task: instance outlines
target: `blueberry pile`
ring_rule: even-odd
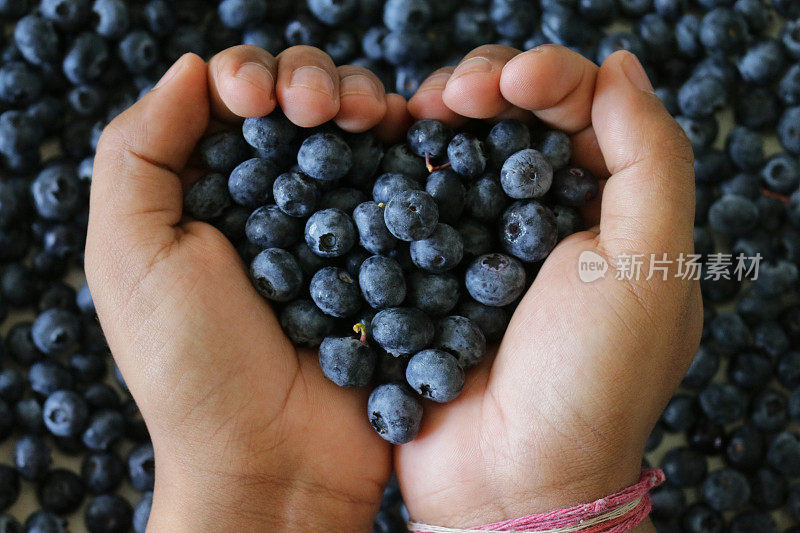
[[[241,129],[218,132],[201,143],[200,156],[210,172],[188,187],[183,208],[190,216],[213,224],[233,242],[248,265],[255,290],[275,304],[283,329],[295,345],[319,348],[319,362],[326,377],[340,386],[353,388],[376,384],[366,407],[371,425],[386,441],[404,445],[418,434],[423,409],[419,397],[438,402],[451,402],[462,391],[466,370],[485,358],[487,342],[498,342],[514,309],[541,263],[561,239],[583,228],[579,210],[598,195],[599,182],[589,171],[569,164],[571,152],[570,138],[561,131],[530,127],[514,119],[491,126],[480,124],[454,133],[438,120],[421,120],[409,127],[406,143],[383,147],[371,133],[348,134],[329,124],[306,131],[292,124],[279,111],[262,118],[246,119]]]
[[[740,283],[731,275],[702,281],[707,316],[703,342],[682,385],[666,409],[648,444],[649,459],[666,470],[669,482],[653,495],[654,519],[660,532],[773,532],[800,518],[800,305],[797,294],[800,241],[800,4],[799,0],[27,0],[0,0],[4,31],[0,38],[0,438],[11,453],[0,459],[0,514],[15,504],[21,491],[35,493],[40,510],[23,517],[19,504],[0,517],[0,532],[64,532],[64,518],[79,509],[88,531],[143,531],[149,514],[154,464],[146,428],[119,375],[116,379],[89,293],[80,281],[94,149],[103,127],[157,81],[175,59],[189,50],[205,57],[242,42],[274,52],[299,44],[321,47],[338,64],[351,63],[373,69],[387,88],[409,97],[432,70],[456,62],[473,47],[493,42],[525,49],[549,42],[565,45],[599,62],[620,48],[639,56],[664,103],[685,130],[695,150],[697,185],[696,249],[700,253],[762,254],[759,281]],[[594,181],[569,167],[562,134],[526,130],[512,121],[492,130],[483,125],[454,135],[434,123],[418,123],[404,146],[382,147],[368,134],[346,135],[328,127],[302,132],[275,114],[205,140],[203,151],[210,173],[185,198],[194,216],[212,222],[236,243],[252,268],[255,288],[276,304],[284,329],[297,345],[319,345],[321,367],[337,384],[352,386],[384,382],[408,385],[378,387],[371,400],[372,423],[391,441],[412,438],[421,395],[444,402],[457,394],[463,374],[502,333],[518,295],[531,281],[536,266],[558,239],[581,226],[573,205],[593,191]],[[393,482],[374,525],[377,532],[402,531],[400,493]],[[281,143],[261,147],[264,128],[279,128]],[[553,167],[552,181],[529,170],[545,168]]]

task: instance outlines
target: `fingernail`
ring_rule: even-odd
[[[333,81],[327,71],[315,66],[305,66],[297,68],[293,73],[289,87],[302,87],[316,91],[331,97],[334,95],[334,88]]]
[[[654,93],[653,87],[645,71],[636,56],[632,54],[627,54],[623,61],[622,66],[623,70],[631,83],[639,89],[647,92]]]
[[[273,92],[274,84],[274,80],[272,75],[266,65],[258,62],[247,62],[242,64],[236,72],[234,77],[241,79],[250,83],[264,92],[271,97]]]
[[[153,88],[152,90],[155,90],[164,86],[175,77],[178,72],[182,69],[184,61],[184,57],[182,56],[172,65]]]
[[[458,66],[453,73],[451,79],[455,79],[469,74],[478,73],[487,73],[493,71],[493,63],[484,57],[474,57],[465,61]]]
[[[372,79],[362,74],[353,74],[342,78],[340,82],[340,96],[351,95],[362,95],[369,96],[377,100],[380,98],[378,89]]]

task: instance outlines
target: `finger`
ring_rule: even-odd
[[[277,61],[271,54],[256,46],[243,45],[230,48],[215,55],[209,62],[209,97],[214,118],[228,122],[236,122],[244,118],[265,116],[273,110],[277,103],[275,95],[275,81],[277,77]]]
[[[673,120],[653,91],[647,76],[634,55],[624,51],[615,53],[605,61],[599,73],[592,117],[599,144],[611,175],[604,190],[600,226],[600,246],[612,255],[624,252],[690,252],[692,248],[694,211],[693,158],[689,142],[679,125]]]
[[[401,95],[395,93],[386,94],[386,103],[387,107],[386,112],[380,123],[376,125],[373,131],[378,138],[385,143],[390,144],[396,143],[401,141],[406,137],[403,132],[407,131],[412,124],[414,119],[409,113],[407,104],[405,100]]]
[[[432,73],[420,86],[408,103],[408,112],[416,119],[433,119],[438,120],[451,127],[455,128],[466,122],[466,118],[453,111],[442,101],[442,94],[455,67],[451,66],[441,68]]]
[[[545,123],[569,133],[574,133],[584,129],[591,123],[591,112],[595,83],[599,69],[596,65],[579,54],[564,47],[553,45],[543,45],[518,55],[509,61],[503,69],[499,85],[502,96],[512,104],[531,111]]]
[[[339,111],[334,120],[340,128],[350,132],[362,132],[372,128],[382,120],[387,110],[384,86],[375,74],[364,68],[350,65],[338,67],[340,94],[340,106]]]
[[[277,98],[285,115],[294,123],[302,127],[314,127],[333,119],[340,110],[339,89],[339,75],[333,62],[327,54],[316,48],[308,46],[294,46],[282,52],[278,57],[278,79],[276,89]]]
[[[182,170],[194,147],[203,135],[209,121],[207,66],[201,58],[193,54],[186,54],[171,67],[156,87],[130,108],[115,118],[103,132],[97,147],[91,192],[89,224],[86,252],[87,273],[114,270],[111,274],[122,278],[136,274],[123,271],[125,262],[134,265],[146,265],[175,238],[175,226],[181,220],[182,204],[182,188],[177,174]]]
[[[509,107],[509,102],[501,95],[500,85],[501,75],[507,62],[521,52],[517,49],[500,45],[484,45],[475,49],[465,56],[453,72],[442,95],[444,103],[452,110],[461,115],[472,118],[489,118],[497,115]]]
[[[606,166],[594,129],[591,125],[586,128],[571,136],[573,150],[572,159],[573,164],[580,166],[589,170],[599,179],[607,179],[610,174]]]

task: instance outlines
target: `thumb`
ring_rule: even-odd
[[[182,191],[179,174],[208,125],[209,111],[206,64],[196,55],[186,54],[171,67],[154,89],[108,124],[101,137],[96,151],[90,202],[90,211],[86,251],[86,271],[93,289],[103,287],[102,280],[116,280],[110,285],[132,289],[138,283],[144,270],[174,241],[182,212]]]
[[[592,119],[600,148],[611,175],[604,189],[601,208],[599,247],[609,255],[634,252],[643,253],[665,252],[669,254],[689,253],[693,250],[694,192],[693,157],[690,144],[679,125],[674,121],[655,94],[648,78],[636,57],[627,51],[613,53],[603,64],[598,75],[592,114]]]

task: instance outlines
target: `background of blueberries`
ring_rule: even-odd
[[[223,48],[242,43],[259,45],[273,53],[298,43],[321,47],[338,63],[355,63],[374,70],[389,88],[409,98],[427,74],[481,44],[495,42],[525,49],[547,42],[566,45],[599,62],[619,48],[629,49],[644,63],[662,100],[686,131],[696,152],[697,205],[695,238],[698,252],[761,253],[761,281],[750,285],[724,279],[702,282],[707,314],[703,343],[687,376],[650,439],[648,461],[665,469],[669,482],[653,494],[653,516],[660,532],[800,532],[800,473],[800,307],[796,301],[800,255],[800,0],[265,0],[0,0],[0,13],[6,32],[0,36],[0,341],[0,513],[0,531],[59,532],[66,517],[72,531],[142,531],[148,510],[148,490],[152,488],[152,449],[137,409],[117,378],[80,275],[93,149],[104,125],[151,86],[180,54],[191,50],[207,58]],[[31,341],[31,322],[40,312],[65,308],[81,325],[80,349],[66,356],[46,357]],[[42,427],[46,399],[57,389],[70,389],[87,399],[90,436],[58,437],[70,428]],[[374,531],[402,531],[402,508],[396,486],[391,485]]]

